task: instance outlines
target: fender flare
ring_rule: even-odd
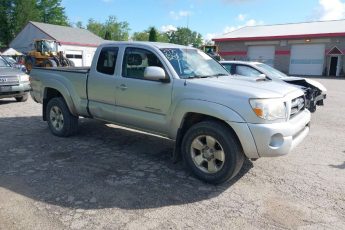
[[[186,99],[181,101],[175,106],[175,110],[173,111],[172,116],[170,127],[171,127],[169,135],[172,139],[176,139],[178,131],[178,129],[182,128],[183,123],[185,118],[188,113],[196,113],[216,118],[223,121],[227,122],[231,122],[246,123],[243,117],[235,111],[228,107],[224,105],[204,100],[192,99]]]
[[[68,89],[64,84],[59,81],[58,81],[55,79],[49,79],[49,81],[45,82],[44,85],[45,86],[43,96],[43,101],[45,101],[47,97],[47,92],[49,88],[53,89],[59,92],[62,96],[66,103],[69,110],[74,116],[78,116],[77,110],[76,109],[75,104],[72,99],[72,97],[69,90]]]
[[[249,158],[255,159],[259,157],[254,139],[248,127],[244,118],[239,114],[235,111],[228,107],[224,105],[208,101],[200,100],[192,100],[188,99],[180,102],[179,105],[176,110],[173,114],[171,126],[172,127],[170,135],[175,141],[175,147],[173,152],[172,157],[173,162],[178,162],[181,158],[181,145],[184,132],[183,127],[187,113],[197,113],[203,115],[209,116],[224,121],[232,129],[238,140],[242,146],[245,155]],[[247,127],[243,132],[238,131],[244,129],[242,128]]]

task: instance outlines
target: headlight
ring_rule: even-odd
[[[25,74],[21,75],[19,75],[19,81],[22,82],[28,82],[29,80],[29,75]]]
[[[259,117],[263,119],[272,121],[275,120],[282,119],[286,120],[287,118],[287,113],[286,104],[280,99],[250,99],[250,104],[255,114]]]

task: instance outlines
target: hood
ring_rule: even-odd
[[[18,75],[22,75],[25,74],[21,71],[15,68],[9,67],[0,67],[0,76],[13,77],[17,77]]]
[[[261,78],[257,78],[238,76],[224,76],[216,78],[209,78],[195,79],[187,80],[189,83],[194,84],[202,85],[206,87],[210,87],[215,88],[219,90],[223,90],[232,94],[241,95],[248,98],[277,98],[286,96],[288,94],[298,90],[297,88],[283,82],[277,82],[269,80],[264,80]]]
[[[314,80],[306,78],[299,77],[293,76],[288,77],[282,78],[280,79],[286,82],[288,82],[303,81],[310,85],[318,89],[324,94],[327,92],[327,89],[320,83]]]

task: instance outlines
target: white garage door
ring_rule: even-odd
[[[86,51],[84,57],[84,66],[91,66],[92,62],[95,52],[96,51]]]
[[[78,67],[82,67],[83,65],[83,51],[67,50],[66,51],[66,57],[72,61],[73,61],[75,66]]]
[[[248,56],[250,61],[256,61],[268,64],[269,65],[274,66],[275,48],[274,46],[249,46],[248,49]]]
[[[322,75],[324,63],[325,49],[325,44],[311,44],[309,45],[293,45],[291,49],[291,55],[289,73],[293,75],[297,74],[300,75]]]

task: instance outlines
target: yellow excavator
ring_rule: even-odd
[[[218,53],[218,46],[214,45],[204,45],[200,47],[200,49],[216,60],[219,61],[221,60],[221,58],[219,54]]]
[[[62,51],[58,51],[58,42],[54,40],[40,39],[34,41],[34,45],[35,49],[31,51],[26,55],[25,60],[25,65],[27,69],[28,73],[29,72],[31,71],[33,67],[59,67],[57,66],[65,67],[74,66],[74,62],[70,60],[64,56]]]

